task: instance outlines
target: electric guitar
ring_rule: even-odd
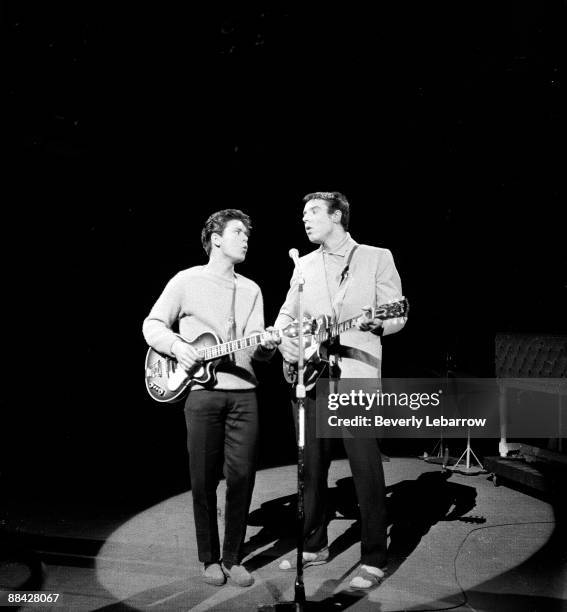
[[[297,337],[298,333],[298,323],[293,322],[282,329],[257,333],[247,337],[224,342],[213,332],[206,332],[201,334],[192,341],[188,343],[196,349],[202,360],[188,370],[179,365],[176,359],[149,348],[145,360],[145,383],[148,393],[154,400],[164,403],[174,403],[182,400],[194,382],[207,387],[212,387],[216,382],[216,367],[230,355],[234,353],[259,344],[266,339],[272,339],[276,340],[284,336]],[[315,320],[305,320],[303,326],[303,333],[308,336],[314,332],[317,324]],[[186,342],[184,338],[179,338]]]
[[[327,355],[321,355],[321,347],[325,347],[342,333],[355,327],[364,314],[362,314],[339,323],[332,323],[331,318],[325,315],[316,319],[316,330],[306,338],[304,358],[304,384],[307,391],[313,388],[328,362]],[[377,318],[381,320],[403,317],[407,317],[409,310],[409,303],[405,296],[402,300],[382,305],[376,308],[369,309],[369,315],[371,319]],[[297,363],[293,363],[283,360],[283,372],[285,380],[292,385],[297,383],[298,371]]]

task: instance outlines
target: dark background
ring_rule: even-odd
[[[11,187],[4,200],[4,263],[6,344],[10,349],[3,402],[2,478],[6,489],[78,496],[109,494],[119,503],[137,496],[157,497],[188,487],[182,407],[156,404],[145,394],[141,366],[146,349],[140,325],[168,279],[179,269],[206,262],[198,237],[205,219],[215,210],[234,206],[252,215],[254,226],[248,259],[238,270],[258,282],[264,291],[266,321],[272,323],[284,298],[292,269],[288,249],[311,250],[301,227],[302,195],[313,190],[342,190],[352,203],[351,232],[356,241],[391,248],[413,311],[403,333],[384,339],[384,376],[443,376],[450,369],[477,376],[492,376],[494,335],[499,331],[565,333],[567,271],[561,210],[564,206],[559,51],[565,13],[563,2],[379,2],[378,10],[260,3],[248,8],[201,10],[157,5],[102,9],[90,14],[82,3],[8,3],[3,10],[7,64],[5,123],[6,173]],[[260,367],[262,411],[261,467],[295,461],[293,429],[278,355],[271,367]],[[417,449],[402,440],[386,442],[388,454],[430,451],[428,440]]]

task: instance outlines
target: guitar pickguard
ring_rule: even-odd
[[[205,386],[214,384],[216,380],[214,369],[224,357],[207,361],[188,371],[181,367],[175,359],[149,348],[146,358],[145,370],[146,374],[145,378],[147,391],[153,399],[159,402],[172,403],[178,402],[185,398],[186,394],[195,383]],[[209,347],[218,345],[220,341],[216,334],[208,332],[202,334],[191,343],[196,350],[201,350]]]

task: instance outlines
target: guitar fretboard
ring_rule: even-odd
[[[281,332],[278,330],[273,332],[267,332],[255,334],[247,337],[229,341],[216,345],[199,349],[198,353],[205,361],[214,359],[231,354],[244,349],[258,345],[264,340],[277,335],[281,336]]]
[[[362,315],[359,315],[339,323],[334,323],[318,332],[316,336],[319,343],[330,340],[338,336],[342,333],[356,326]],[[401,301],[381,306],[374,313],[374,317],[383,320],[399,317],[407,316],[407,301],[404,297]]]
[[[355,327],[361,315],[355,317],[342,322],[333,324],[323,330],[317,334],[317,340],[321,343],[325,341],[335,337],[346,331]]]

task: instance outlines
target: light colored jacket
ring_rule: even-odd
[[[351,250],[357,244],[348,233],[342,243],[332,252],[325,251],[322,246],[299,259],[305,281],[303,293],[304,315],[311,317],[326,315],[333,317],[335,322],[341,322],[361,314],[364,306],[377,306],[402,299],[402,287],[400,277],[395,266],[392,254],[388,249],[359,244],[350,263],[348,275],[343,283],[349,283],[339,289],[340,276],[346,264]],[[351,358],[343,355],[340,359],[341,378],[380,378],[382,351],[380,336],[373,333],[352,329],[340,335],[340,345],[357,349],[363,353],[364,360]],[[289,290],[275,323],[275,328],[282,328],[297,317],[298,311],[297,297],[298,293],[297,274],[292,276]],[[384,320],[381,336],[399,332],[405,324],[405,318]],[[344,300],[339,298],[344,292]]]

